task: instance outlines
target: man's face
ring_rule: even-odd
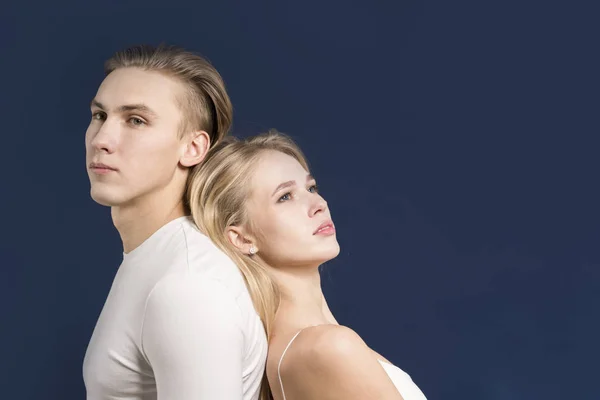
[[[91,197],[98,203],[108,206],[119,206],[131,204],[151,195],[177,186],[175,177],[183,172],[178,164],[185,146],[180,139],[179,130],[183,115],[177,99],[184,95],[184,88],[182,83],[161,73],[133,68],[122,68],[114,71],[107,76],[100,86],[91,104],[92,119],[86,133],[86,163],[91,186]]]

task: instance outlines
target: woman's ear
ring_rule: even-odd
[[[242,253],[247,255],[251,255],[255,254],[258,250],[254,238],[250,236],[245,234],[244,230],[239,227],[235,226],[231,226],[226,229],[226,234],[230,243]]]

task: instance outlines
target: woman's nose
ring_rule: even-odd
[[[327,208],[327,203],[322,197],[317,195],[317,198],[313,200],[313,202],[310,208],[309,214],[311,217],[316,215],[326,210]]]

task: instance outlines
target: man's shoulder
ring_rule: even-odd
[[[172,237],[170,244],[164,243],[168,247],[156,252],[154,261],[161,263],[159,276],[155,277],[153,292],[153,297],[159,297],[165,300],[170,297],[177,296],[182,296],[188,291],[197,293],[208,301],[212,300],[214,304],[233,304],[241,310],[244,320],[253,319],[248,314],[254,314],[254,308],[242,274],[236,264],[204,234],[199,230],[190,218],[182,218],[176,235]]]
[[[179,269],[166,274],[158,280],[148,295],[145,306],[147,310],[159,310],[154,314],[165,315],[181,315],[192,314],[208,323],[212,320],[227,320],[233,325],[238,327],[250,345],[254,346],[261,341],[264,331],[260,318],[256,312],[244,282],[239,283],[233,279],[225,279],[221,276],[201,270],[197,271],[192,269],[188,270]],[[260,351],[259,347],[253,351]]]
[[[180,233],[172,244],[172,248],[164,262],[168,264],[164,270],[164,275],[161,279],[164,284],[170,281],[169,285],[188,284],[214,287],[231,296],[238,301],[240,297],[246,297],[248,293],[243,276],[235,262],[217,246],[212,240],[199,230],[190,218],[182,219]]]
[[[182,269],[173,271],[166,274],[156,281],[154,286],[147,296],[152,301],[159,301],[168,303],[172,303],[176,299],[202,300],[208,302],[205,304],[218,304],[222,306],[229,304],[237,307],[237,295],[228,286],[221,281],[206,274],[187,271]]]
[[[213,264],[221,264],[230,267],[235,267],[234,262],[208,237],[197,228],[193,222],[189,221],[185,221],[182,225],[183,240],[185,241],[186,252],[191,261],[198,261],[199,263],[190,266],[193,268],[204,267],[209,267]]]
[[[164,272],[169,274],[177,272],[199,274],[219,280],[227,285],[227,281],[232,280],[238,284],[241,278],[239,270],[233,261],[204,234],[198,229],[191,219],[182,217],[175,235],[171,236],[168,241],[163,242],[159,248],[152,249],[150,254],[151,262],[160,262],[163,266]]]

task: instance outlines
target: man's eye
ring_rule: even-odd
[[[92,114],[92,119],[97,120],[101,120],[99,121],[105,120],[106,116],[104,112],[97,111]]]
[[[145,120],[144,122],[142,119],[135,117],[133,117],[129,119],[130,123],[135,126],[140,126],[145,124]]]

